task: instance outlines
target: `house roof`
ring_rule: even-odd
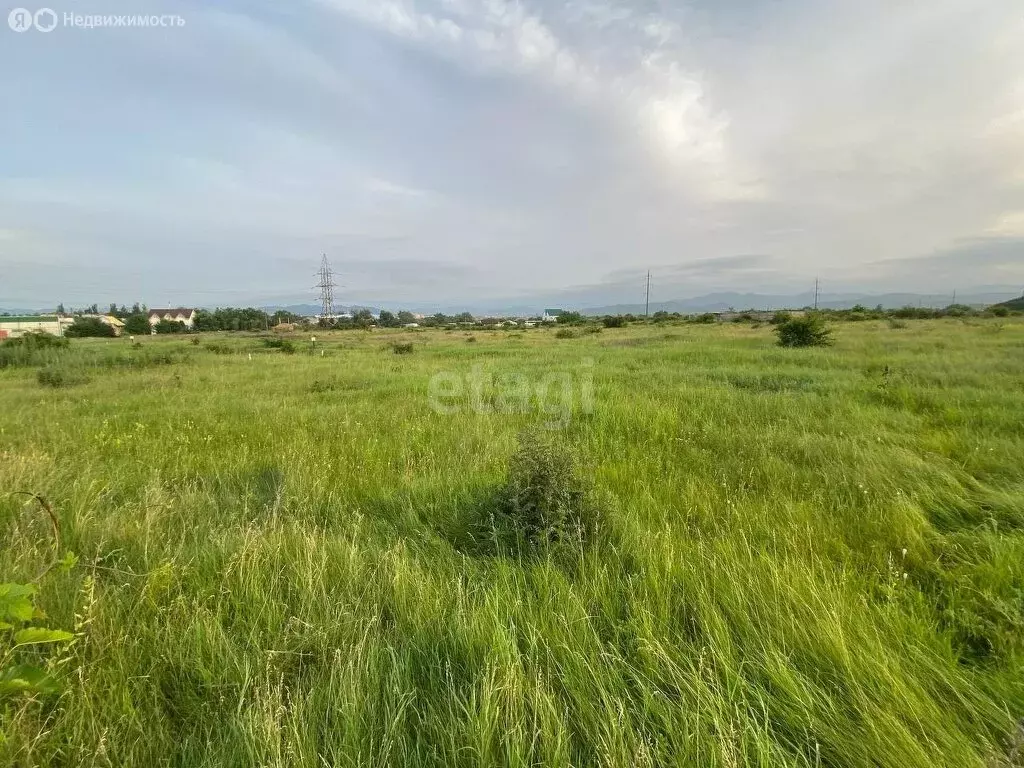
[[[169,314],[173,316],[189,316],[195,312],[195,310],[190,308],[175,308],[171,309],[150,309],[148,313],[149,317],[157,316],[162,317]]]
[[[55,316],[0,316],[0,323],[54,323],[59,319]]]

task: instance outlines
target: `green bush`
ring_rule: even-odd
[[[606,316],[601,320],[605,328],[621,328],[627,325],[626,319],[620,315],[615,316]]]
[[[414,345],[410,342],[405,343],[396,343],[392,345],[393,353],[400,355],[412,354],[414,350]]]
[[[831,331],[820,316],[808,314],[802,317],[794,318],[778,325],[775,330],[779,345],[785,347],[829,346],[832,342],[832,336]]]
[[[698,324],[715,324],[718,320],[717,314],[712,313],[705,313],[691,318],[691,321]]]
[[[158,334],[181,334],[189,332],[187,326],[182,322],[163,319],[151,327]]]
[[[280,350],[283,354],[294,354],[296,351],[294,343],[290,340],[277,338],[262,338],[263,347]]]
[[[111,338],[116,336],[114,328],[101,320],[97,318],[91,318],[79,317],[65,331],[66,338],[84,338],[88,337],[105,338]]]
[[[54,388],[68,387],[77,385],[87,383],[88,379],[84,374],[62,368],[52,366],[38,370],[37,379],[39,385]]]
[[[0,342],[0,368],[31,366],[53,361],[71,345],[67,339],[40,332],[30,332],[18,338],[10,339]]]
[[[147,315],[140,313],[136,313],[128,316],[124,321],[124,332],[130,335],[145,335],[151,333],[151,327]]]
[[[557,330],[555,334],[555,338],[560,339],[572,339],[577,338],[578,334],[572,330],[567,328]]]
[[[536,429],[521,434],[519,447],[511,459],[507,479],[498,496],[498,514],[496,521],[509,527],[519,542],[535,549],[552,545],[578,548],[593,540],[601,521],[600,510],[594,499],[592,490],[583,482],[576,458],[568,446],[556,444],[551,437]]]
[[[579,311],[566,311],[557,316],[557,323],[565,325],[574,325],[583,323],[586,319]]]

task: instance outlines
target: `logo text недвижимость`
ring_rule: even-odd
[[[176,28],[185,26],[185,19],[177,14],[146,15],[142,14],[85,14],[65,12],[59,14],[51,8],[42,8],[34,11],[24,8],[15,8],[8,14],[8,25],[14,32],[25,32],[32,30],[47,33],[59,27],[79,29],[112,28]]]

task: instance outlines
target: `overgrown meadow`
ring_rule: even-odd
[[[272,340],[246,335],[72,341],[69,346],[9,356],[0,376],[0,582],[36,585],[34,623],[74,633],[74,641],[12,647],[0,631],[0,664],[36,664],[55,680],[54,691],[0,699],[0,764],[20,766],[892,766],[1011,766],[1024,761],[1024,326],[1021,319],[838,323],[833,347],[791,350],[777,345],[768,325],[647,325],[568,335],[553,331],[344,331]],[[545,506],[568,512],[552,523]]]

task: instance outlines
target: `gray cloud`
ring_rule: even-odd
[[[1021,283],[1024,205],[1024,18],[1012,0],[943,0],[929,4],[750,2],[621,3],[599,0],[307,0],[289,5],[231,0],[213,9],[195,2],[176,5],[187,25],[174,30],[56,30],[47,36],[0,31],[0,97],[13,108],[0,126],[0,302],[48,305],[58,300],[245,301],[304,296],[322,251],[329,253],[353,300],[451,303],[498,296],[602,295],[602,302],[631,301],[650,267],[660,290],[689,295],[715,290],[801,290],[818,275],[837,290],[945,290],[957,286]],[[108,0],[96,13],[167,12],[153,1]]]

